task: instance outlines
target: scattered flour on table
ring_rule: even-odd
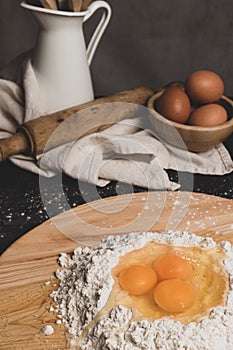
[[[205,238],[186,232],[171,231],[163,234],[154,232],[132,233],[125,235],[111,236],[98,245],[91,248],[77,248],[71,258],[65,254],[61,254],[59,262],[63,269],[55,271],[61,286],[51,294],[56,303],[59,316],[63,318],[69,333],[75,338],[80,336],[84,330],[91,322],[106,303],[110,295],[114,282],[111,272],[112,268],[118,264],[120,257],[133,250],[141,248],[151,241],[178,246],[197,246],[204,249],[216,248],[217,244],[212,238]],[[227,257],[224,262],[229,278],[229,292],[227,298],[226,305],[212,309],[209,316],[204,318],[198,323],[192,322],[185,325],[180,322],[165,317],[152,322],[145,320],[137,322],[132,321],[132,311],[124,306],[119,305],[110,310],[108,314],[99,319],[96,324],[92,325],[80,343],[80,350],[213,350],[233,350],[233,246],[228,242],[222,242],[218,244],[225,250]]]
[[[54,332],[54,327],[53,329],[52,325],[46,325],[46,326],[42,328],[42,332],[46,335],[52,335]]]

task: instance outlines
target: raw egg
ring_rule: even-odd
[[[157,305],[162,309],[170,313],[181,313],[190,308],[194,304],[195,300],[195,290],[193,286],[189,282],[177,279],[169,279],[161,282],[155,287],[154,294],[154,299]]]
[[[201,70],[191,73],[185,82],[185,90],[191,99],[192,103],[200,105],[201,104],[213,103],[219,100],[223,94],[224,90],[224,84],[220,76],[215,73],[215,72],[207,70]]]
[[[197,247],[186,247],[172,246],[155,242],[150,242],[142,248],[132,251],[122,256],[117,264],[112,271],[112,275],[115,282],[110,296],[103,310],[103,314],[117,305],[122,305],[132,310],[133,314],[133,320],[136,321],[147,319],[151,321],[165,317],[170,317],[183,323],[199,322],[203,316],[208,316],[210,311],[213,307],[225,305],[227,292],[229,290],[228,283],[228,277],[223,262],[226,256],[222,248],[217,247],[208,250]],[[138,269],[137,266],[141,266],[153,269],[155,262],[161,259],[173,255],[179,256],[183,259],[182,263],[186,260],[192,267],[192,275],[186,280],[179,280],[187,283],[191,286],[191,290],[195,292],[195,300],[193,305],[184,311],[173,313],[162,308],[162,303],[158,304],[154,298],[154,291],[158,285],[166,281],[173,281],[178,279],[175,278],[159,281],[148,291],[139,295],[131,294],[127,290],[133,286],[133,294],[138,287],[137,282],[138,277],[147,280],[146,269]],[[128,274],[127,268],[131,268],[132,274]],[[120,274],[123,281],[121,286],[119,278]],[[173,296],[166,297],[172,300]],[[185,298],[185,305],[189,305],[188,304]],[[175,306],[177,302],[175,299]]]
[[[223,106],[216,104],[207,104],[196,109],[192,112],[188,121],[189,125],[206,127],[210,127],[220,125],[226,122],[227,120],[227,112]]]
[[[155,109],[163,116],[172,121],[174,121],[180,123],[185,123],[187,120],[190,114],[191,108],[191,106],[189,98],[185,92],[180,88],[176,87],[170,87],[161,95],[155,103]]]
[[[165,255],[155,261],[154,266],[154,268],[160,281],[167,279],[173,279],[178,278],[184,280],[185,280],[191,277],[193,272],[193,268],[190,262],[183,258],[178,255],[172,254],[168,254],[170,255]]]
[[[157,281],[157,275],[154,269],[148,266],[138,265],[134,265],[129,267],[122,270],[119,275],[119,282],[122,289],[126,291],[131,295],[141,295],[146,293],[150,290],[156,285]]]

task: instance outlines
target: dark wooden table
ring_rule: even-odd
[[[11,162],[7,161],[0,165],[0,254],[11,244],[25,233],[43,222],[52,216],[67,210],[67,205],[71,208],[100,198],[134,192],[147,191],[147,189],[136,187],[122,183],[112,182],[104,188],[99,188],[95,186],[72,179],[64,175],[59,188],[54,188],[54,179],[44,179],[42,190],[39,184],[39,176],[23,170],[15,166]],[[212,176],[195,174],[191,179],[189,173],[180,173],[178,174],[174,171],[168,171],[170,179],[178,182],[181,186],[180,190],[187,191],[199,192],[223,197],[233,199],[233,172],[223,176]],[[233,159],[233,134],[225,143]],[[44,199],[49,207],[49,215],[46,209]],[[64,206],[64,193],[67,201]],[[194,181],[190,186],[190,181]]]

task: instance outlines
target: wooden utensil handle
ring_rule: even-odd
[[[82,0],[67,0],[68,2],[69,11],[70,10],[76,12],[77,12],[81,11],[82,5]]]
[[[5,160],[10,156],[22,153],[22,154],[26,154],[30,148],[30,143],[26,136],[21,132],[17,133],[11,137],[3,139],[0,140],[0,162],[4,161]]]
[[[83,0],[82,6],[82,10],[85,11],[86,11],[88,7],[92,1],[93,0]]]
[[[76,106],[31,120],[23,124],[17,131],[16,135],[7,139],[0,140],[0,161],[5,160],[8,156],[24,153],[35,156],[44,152],[46,146],[46,151],[66,143],[80,138],[88,134],[106,129],[109,126],[133,115],[138,108],[138,105],[145,105],[148,99],[154,94],[153,90],[147,87],[140,87],[135,89],[121,92],[108,97],[98,99]],[[119,104],[116,102],[122,102]]]
[[[57,5],[56,0],[40,0],[40,1],[44,8],[54,10],[58,10],[58,9]]]

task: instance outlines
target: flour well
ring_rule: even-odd
[[[229,241],[218,244],[225,250],[227,257],[224,262],[229,278],[229,292],[227,298],[226,305],[215,308],[211,311],[209,316],[197,323],[193,322],[186,324],[165,317],[152,322],[145,320],[136,323],[132,319],[132,311],[124,306],[119,305],[110,310],[106,315],[98,316],[97,322],[92,322],[106,303],[111,293],[114,280],[110,271],[118,264],[120,257],[133,250],[142,248],[151,241],[176,246],[190,247],[195,246],[205,249],[215,248],[217,244],[212,238],[205,238],[186,232],[171,232],[163,233],[146,232],[142,233],[132,233],[120,236],[112,236],[102,242],[97,246],[90,248],[77,248],[71,258],[65,254],[61,254],[59,261],[63,269],[57,270],[56,274],[61,283],[58,290],[53,292],[52,296],[57,304],[58,312],[66,324],[68,332],[75,338],[79,339],[79,345],[81,350],[174,350],[233,350],[233,336],[232,332],[233,318],[233,249]]]

